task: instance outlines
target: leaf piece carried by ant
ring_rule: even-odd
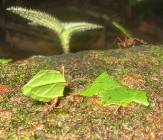
[[[80,94],[83,96],[97,96],[99,97],[102,104],[105,105],[111,105],[113,104],[118,105],[125,106],[132,102],[134,102],[147,106],[149,105],[147,97],[145,92],[144,91],[140,91],[135,89],[131,89],[125,86],[120,85],[119,83],[112,78],[112,76],[110,76],[106,73],[108,72],[103,72],[100,76],[99,75],[95,81],[94,81],[92,85],[88,86],[89,87]]]
[[[24,95],[27,96],[28,96],[38,101],[45,102],[49,102],[55,98],[63,96],[64,89],[66,82],[64,77],[59,71],[51,70],[42,70],[36,74],[23,88],[22,90]]]

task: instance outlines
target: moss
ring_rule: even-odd
[[[11,84],[15,89],[15,91],[6,94],[0,95],[0,109],[13,116],[5,122],[0,119],[0,125],[5,131],[7,135],[13,134],[17,136],[26,136],[32,139],[59,139],[63,138],[68,139],[101,139],[105,137],[109,139],[121,139],[122,135],[129,136],[134,135],[139,136],[140,130],[148,140],[151,131],[158,135],[161,127],[161,120],[160,118],[161,114],[160,107],[162,103],[160,99],[162,92],[162,77],[160,76],[161,72],[162,64],[160,57],[162,56],[162,48],[158,48],[154,46],[148,47],[140,47],[123,50],[122,49],[109,51],[85,51],[77,53],[47,57],[48,56],[36,56],[28,59],[19,64],[16,63],[0,66],[0,81],[4,84]],[[121,83],[134,88],[139,88],[147,91],[149,96],[151,105],[147,108],[136,104],[132,104],[127,107],[121,107],[117,109],[115,106],[103,107],[93,98],[85,98],[81,100],[77,97],[72,98],[71,95],[80,93],[86,85],[90,83],[105,69]],[[66,77],[70,79],[69,89],[69,95],[61,99],[59,106],[52,111],[46,114],[44,110],[48,105],[36,102],[27,97],[21,96],[21,87],[34,75],[41,69],[50,69],[61,70],[61,65],[64,65]],[[149,127],[149,131],[145,130]]]
[[[10,133],[12,134],[9,134],[8,138],[7,136],[7,140],[20,140],[18,139],[23,140],[30,140],[30,138],[26,136],[21,136],[14,134]]]

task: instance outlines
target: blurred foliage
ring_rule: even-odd
[[[132,5],[136,5],[145,0],[128,0],[129,4]]]
[[[0,61],[0,65],[8,64],[8,63],[12,62],[12,59],[5,59],[1,58]]]

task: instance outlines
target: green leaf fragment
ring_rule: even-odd
[[[135,102],[147,106],[149,105],[146,94],[144,91],[134,90],[136,89],[131,89],[125,86],[120,85],[119,83],[115,81],[112,77],[107,74],[107,72],[103,72],[101,75],[96,78],[95,82],[86,89],[81,95],[86,96],[97,96],[99,97],[102,104],[105,105],[111,105],[113,104],[125,106],[132,102]]]
[[[146,106],[150,105],[149,104],[147,100],[146,94],[142,91],[134,90],[135,89],[130,89],[126,87],[121,87],[108,91],[104,92],[103,95],[100,96],[101,102],[105,105],[109,105],[114,104],[119,105],[126,106],[133,101],[137,103],[142,104]]]
[[[28,96],[36,100],[44,102],[50,102],[53,98],[63,96],[64,89],[66,81],[65,80],[64,76],[60,74],[60,72],[53,70],[42,70],[34,76],[23,88],[22,90],[24,95],[27,96]]]
[[[103,72],[100,76],[97,77],[93,84],[86,89],[81,95],[86,96],[87,96],[101,95],[101,93],[105,92],[103,91],[111,90],[119,86],[119,84],[115,81],[114,81],[112,77],[107,74],[107,72]]]
[[[115,21],[113,21],[112,24],[121,32],[130,39],[133,39],[134,37],[127,29],[117,22]]]
[[[0,61],[0,65],[4,65],[9,63],[12,62],[12,59],[5,59],[1,58]]]

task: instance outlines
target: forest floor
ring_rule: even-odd
[[[53,140],[57,139],[72,140],[84,139],[93,140],[106,139],[143,140],[141,139],[148,140],[150,139],[157,140],[163,139],[163,57],[163,46],[146,45],[142,46],[137,46],[126,49],[122,49],[99,51],[80,51],[82,52],[50,56],[34,56],[27,59],[3,65],[0,65],[0,139],[4,140],[7,139],[15,140],[16,138],[23,139]],[[149,98],[150,105],[147,107],[132,102],[128,107],[108,106],[104,107],[99,103],[97,98],[93,98],[80,97],[79,95],[85,86],[92,82],[99,74],[105,70],[117,80],[118,82],[131,88],[141,89],[146,91]],[[69,94],[62,97],[56,109],[55,107],[51,112],[44,112],[50,105],[37,102],[21,94],[23,85],[35,75],[39,70],[46,69],[62,70],[62,64],[65,69],[65,76],[69,84]]]

